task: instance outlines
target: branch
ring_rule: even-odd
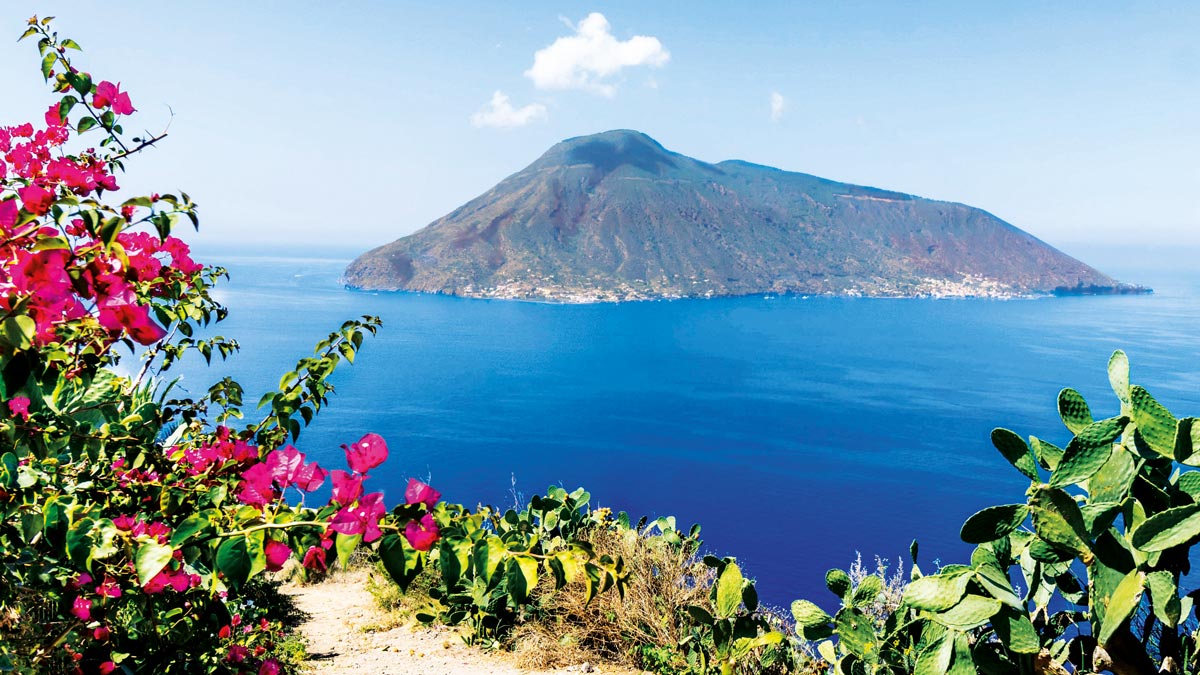
[[[125,149],[121,152],[108,158],[108,161],[117,161],[140,151],[155,144],[159,141],[167,137],[168,134],[165,130],[163,133],[145,140],[131,149]]]

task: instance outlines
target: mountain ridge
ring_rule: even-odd
[[[1122,284],[980,208],[878,188],[851,184],[738,160],[707,163],[670,150],[640,131],[614,130],[558,142],[529,165],[419,231],[361,255],[346,269],[345,284],[358,289],[421,291],[465,296],[576,302],[780,293],[901,297],[924,296],[1006,297],[1060,293],[1121,293],[1147,290]]]

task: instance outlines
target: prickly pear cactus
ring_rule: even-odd
[[[1117,399],[1109,417],[1097,416],[1079,391],[1064,388],[1057,397],[1058,410],[1070,438],[1064,447],[1004,429],[993,430],[991,442],[1005,459],[1030,481],[1023,501],[985,508],[966,519],[959,536],[976,547],[969,565],[947,565],[928,577],[915,574],[898,608],[882,621],[861,621],[847,575],[830,572],[825,581],[843,606],[833,616],[807,600],[792,604],[800,637],[822,641],[817,650],[839,673],[996,674],[1111,672],[1120,675],[1162,672],[1200,673],[1194,601],[1200,591],[1183,592],[1180,579],[1190,573],[1190,550],[1200,539],[1200,470],[1200,426],[1193,417],[1177,418],[1142,386],[1130,384],[1128,357],[1118,350],[1109,361],[1109,380]]]

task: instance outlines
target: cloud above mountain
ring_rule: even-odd
[[[546,107],[539,103],[532,103],[519,108],[513,106],[509,97],[501,91],[496,90],[486,107],[471,115],[471,124],[476,127],[511,128],[524,126],[536,120],[547,118]]]
[[[782,117],[786,108],[786,100],[784,96],[777,91],[773,91],[770,96],[770,117],[772,122],[778,122]]]
[[[617,85],[612,81],[623,69],[640,66],[661,67],[669,61],[670,54],[657,37],[636,35],[626,40],[619,40],[611,32],[611,25],[603,14],[594,11],[574,26],[575,34],[558,38],[552,44],[535,52],[533,65],[524,73],[539,90],[582,90],[606,96],[615,96]]]

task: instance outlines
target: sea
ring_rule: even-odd
[[[408,477],[425,479],[455,503],[510,506],[554,486],[588,489],[593,504],[640,517],[674,516],[682,529],[699,522],[706,552],[735,557],[767,603],[784,608],[798,597],[828,602],[823,573],[856,561],[908,567],[909,545],[917,539],[922,569],[968,560],[971,548],[957,538],[962,521],[983,507],[1023,501],[1028,482],[990,445],[989,434],[997,426],[1064,444],[1071,437],[1056,414],[1056,395],[1065,386],[1081,391],[1099,419],[1119,410],[1105,373],[1110,353],[1123,348],[1132,363],[1132,377],[1178,415],[1200,414],[1200,276],[1191,266],[1199,252],[1176,248],[1080,247],[1068,251],[1127,282],[1152,286],[1153,295],[1024,299],[886,299],[778,296],[569,305],[347,290],[340,277],[354,250],[259,247],[271,254],[219,249],[199,251],[198,259],[227,267],[231,278],[216,291],[231,313],[213,332],[239,340],[241,353],[209,368],[197,357],[168,373],[179,393],[201,394],[217,379],[231,373],[246,387],[247,419],[259,419],[254,404],[322,338],[348,318],[377,314],[385,325],[366,341],[353,365],[343,364],[332,378],[337,391],[295,445],[327,468],[344,467],[343,446],[372,431],[385,437],[392,456],[369,477],[368,489],[383,490],[388,504],[402,499]]]

